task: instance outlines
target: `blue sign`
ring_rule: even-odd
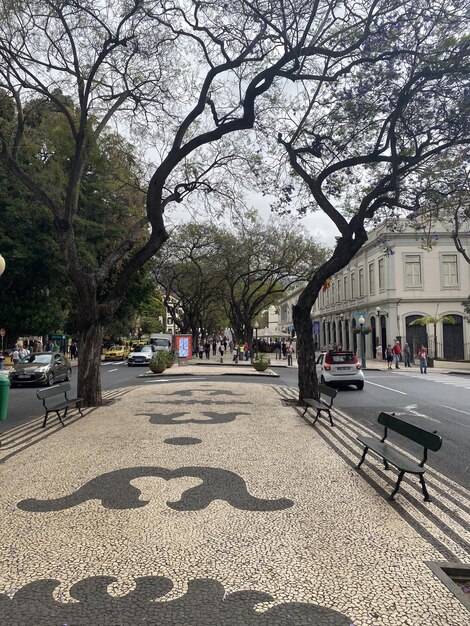
[[[313,323],[313,335],[320,335],[320,321],[316,320],[314,320]]]

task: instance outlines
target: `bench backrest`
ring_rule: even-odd
[[[442,438],[434,432],[429,431],[421,428],[397,417],[383,412],[381,412],[378,417],[378,423],[382,424],[384,427],[394,431],[407,438],[421,445],[425,448],[433,451],[437,451],[441,448],[442,442]]]
[[[61,394],[71,390],[71,386],[70,383],[65,383],[48,388],[41,390],[36,391],[37,396],[39,399],[43,399]]]
[[[335,398],[337,394],[337,390],[320,383],[318,386],[319,394],[322,395],[327,396],[331,398]]]

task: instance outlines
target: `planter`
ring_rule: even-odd
[[[152,361],[149,365],[149,369],[154,373],[159,374],[164,372],[166,368],[166,366],[165,364],[157,363],[152,363]]]
[[[253,363],[254,368],[258,371],[262,372],[269,368],[269,364],[267,363]]]

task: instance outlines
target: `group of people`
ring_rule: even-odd
[[[404,367],[411,367],[412,350],[408,343],[405,344],[402,352],[401,346],[399,341],[395,340],[393,347],[389,344],[383,353],[383,359],[387,362],[388,370],[393,370],[393,362],[395,365],[395,369],[400,369],[400,364],[403,356]],[[420,372],[426,374],[427,374],[427,360],[428,354],[424,345],[421,345],[418,351],[418,357],[420,361]],[[382,346],[378,345],[376,349],[377,359],[382,359]]]

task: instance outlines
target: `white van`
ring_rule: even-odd
[[[156,334],[150,334],[150,344],[154,346],[154,348],[158,351],[164,350],[169,351],[171,350],[172,342],[172,334]]]

